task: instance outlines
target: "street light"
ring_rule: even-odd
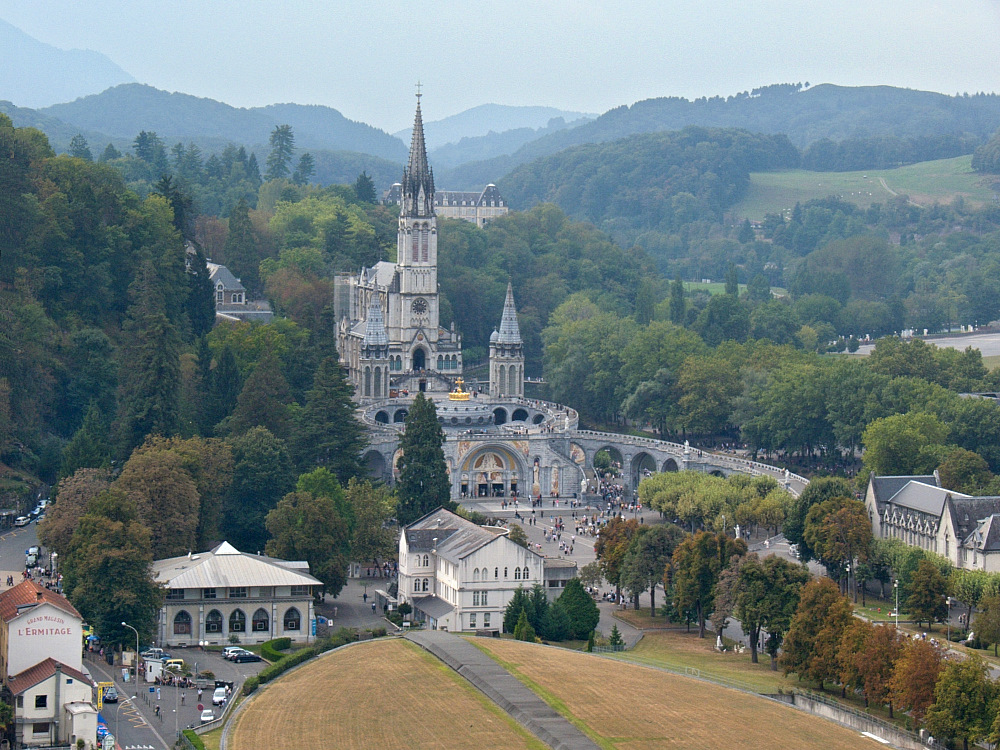
[[[895,592],[895,624],[898,631],[899,604],[899,591],[898,586],[899,582],[898,579],[895,579],[893,585]]]
[[[139,691],[138,684],[138,665],[140,645],[139,644],[139,635],[137,629],[123,621],[121,625],[130,629],[136,634],[136,645],[134,669],[135,673],[135,691],[137,695]]]
[[[179,686],[175,684],[174,686],[175,702],[175,707],[174,711],[175,717],[175,739],[179,737],[178,714],[178,696]],[[166,668],[166,671],[173,675],[175,667]]]

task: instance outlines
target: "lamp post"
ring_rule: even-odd
[[[899,592],[898,585],[899,583],[898,579],[895,579],[893,585],[895,592],[895,608],[894,612],[895,616],[895,624],[898,631],[899,604]]]
[[[176,683],[174,686],[175,702],[174,714],[175,716],[175,739],[179,737],[178,714],[179,716],[178,707],[178,695],[179,687]],[[180,676],[175,674],[174,668],[170,668],[166,670],[173,676]]]
[[[130,629],[136,634],[136,645],[134,669],[135,675],[135,690],[137,696],[139,691],[138,684],[138,669],[139,651],[140,647],[139,642],[139,635],[137,629],[123,621],[121,625]]]

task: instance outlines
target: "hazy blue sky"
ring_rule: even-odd
[[[91,49],[104,53],[139,80],[159,88],[215,98],[241,107],[287,101],[331,105],[348,116],[393,131],[411,123],[415,80],[423,82],[425,118],[438,119],[482,103],[539,104],[596,112],[650,97],[725,95],[776,82],[828,82],[849,85],[888,84],[950,93],[1000,90],[1000,0],[621,0],[617,2],[573,0],[424,1],[319,0],[0,0],[0,16],[38,39],[58,47]]]

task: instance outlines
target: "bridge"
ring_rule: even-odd
[[[692,469],[725,477],[735,473],[771,477],[797,497],[808,483],[808,479],[780,468],[746,458],[735,453],[710,451],[679,443],[623,434],[578,429],[578,414],[569,407],[533,399],[483,399],[455,404],[439,401],[439,418],[446,435],[444,450],[454,498],[494,495],[570,496],[588,492],[597,454],[604,452],[621,468],[621,482],[628,492],[634,491],[645,474]],[[394,399],[365,404],[359,411],[369,431],[369,444],[364,459],[371,474],[390,483],[395,480],[400,438],[411,399]]]

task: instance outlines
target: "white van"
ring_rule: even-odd
[[[30,524],[30,518],[25,516],[21,516],[16,518],[14,525],[17,527],[22,527],[26,526]]]

